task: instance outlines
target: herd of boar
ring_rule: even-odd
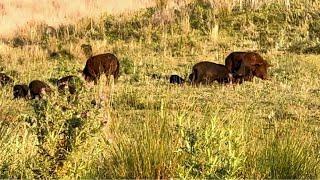
[[[267,70],[271,65],[261,57],[258,53],[254,52],[233,52],[227,56],[225,60],[225,65],[213,63],[214,62],[204,61],[200,62],[194,65],[192,69],[192,73],[189,76],[189,82],[196,85],[203,84],[208,84],[214,81],[221,83],[241,83],[244,81],[251,81],[253,78],[255,76],[264,80],[268,78],[267,75]],[[180,77],[173,75],[170,82],[179,84],[185,81]]]
[[[207,61],[203,61],[198,63],[193,66],[191,74],[189,76],[189,80],[186,80],[177,75],[171,75],[169,79],[170,83],[177,84],[183,84],[187,82],[192,85],[209,84],[215,81],[222,83],[235,83],[239,84],[245,81],[251,81],[254,76],[263,79],[263,80],[268,79],[267,74],[267,70],[270,66],[257,52],[233,52],[227,56],[225,60],[225,65],[215,63]],[[93,82],[96,84],[102,74],[106,75],[107,78],[112,75],[116,81],[120,74],[120,65],[119,61],[115,55],[110,53],[106,53],[93,56],[90,54],[84,68],[82,71],[82,75],[87,82]],[[38,98],[40,99],[46,94],[50,94],[52,90],[49,85],[42,81],[38,80],[32,80],[29,85],[23,84],[17,84],[13,86],[13,98],[19,98],[34,99]],[[77,91],[76,87],[74,83],[75,79],[79,79],[79,77],[70,75],[57,80],[56,83],[59,92],[64,92],[67,88],[70,94],[75,94]],[[10,77],[4,73],[0,73],[0,86],[13,85],[15,81]]]

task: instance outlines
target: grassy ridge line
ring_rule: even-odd
[[[40,23],[45,23],[55,27],[57,27],[62,24],[66,24],[71,23],[80,19],[84,17],[94,17],[98,16],[102,13],[106,13],[115,14],[122,12],[129,11],[135,11],[139,9],[151,6],[152,2],[145,0],[106,0],[90,1],[75,0],[71,2],[64,0],[58,0],[50,2],[45,0],[41,0],[36,2],[29,0],[20,1],[16,0],[3,0],[0,4],[0,26],[2,27],[0,31],[0,37],[13,37],[17,34],[23,33],[28,26],[32,26],[36,25]]]
[[[207,50],[196,43],[199,41],[206,41],[219,48],[225,48],[225,50],[234,49],[239,44],[245,47],[256,46],[252,49],[258,49],[265,52],[272,49],[277,51],[286,50],[297,53],[316,53],[320,51],[319,44],[317,39],[320,26],[318,21],[319,15],[313,12],[320,10],[316,3],[307,2],[303,5],[301,1],[295,1],[291,3],[289,9],[284,3],[266,4],[253,11],[244,7],[234,5],[232,10],[225,11],[221,9],[212,8],[212,4],[206,1],[200,1],[200,3],[194,2],[176,9],[169,8],[165,9],[150,8],[130,15],[106,15],[98,19],[84,18],[75,25],[61,25],[57,30],[57,35],[60,40],[85,39],[86,41],[107,39],[112,42],[114,40],[122,40],[127,41],[136,40],[145,42],[154,51],[158,51],[168,53],[168,55],[185,56],[187,52],[195,54],[201,49],[204,51]],[[28,44],[37,43],[45,45],[46,37],[46,25],[42,24],[33,27],[31,31],[24,36],[5,42],[15,44],[20,39]],[[232,42],[228,44],[223,44],[226,40]],[[234,39],[229,36],[233,34]]]

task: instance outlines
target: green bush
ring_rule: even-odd
[[[178,130],[182,139],[182,145],[179,151],[181,155],[181,163],[179,164],[180,174],[179,176],[186,178],[207,178],[211,179],[239,177],[245,164],[245,153],[244,148],[245,143],[238,132],[232,130],[227,127],[219,127],[218,129],[217,117],[212,117],[209,122],[200,128],[197,128],[178,126]]]
[[[129,74],[133,74],[134,72],[134,62],[128,57],[124,57],[120,62],[121,66],[120,71],[121,69],[121,73]]]

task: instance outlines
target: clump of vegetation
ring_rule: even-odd
[[[134,62],[132,60],[131,61],[129,57],[124,57],[123,59],[122,57],[121,64],[121,72],[122,70],[124,74],[130,74],[134,73]]]
[[[258,158],[261,164],[260,165],[261,171],[265,174],[267,178],[278,179],[289,179],[312,178],[316,178],[318,171],[319,161],[315,155],[311,150],[310,145],[301,144],[296,142],[296,140],[288,139],[283,142],[280,140],[274,140],[274,142],[271,142],[262,153],[260,158]]]

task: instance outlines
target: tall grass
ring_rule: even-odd
[[[172,5],[173,1],[158,1],[158,6],[144,9],[137,12],[114,15],[106,14],[96,18],[84,18],[74,24],[64,24],[56,28],[56,35],[51,35],[46,32],[47,25],[41,24],[24,29],[26,33],[3,41],[0,45],[0,70],[13,77],[16,83],[27,83],[35,79],[42,80],[50,84],[55,93],[40,101],[12,100],[12,86],[5,86],[0,88],[0,147],[0,178],[198,178],[319,178],[319,110],[320,83],[318,79],[320,70],[318,40],[318,2],[310,1],[223,1],[195,0],[184,2],[178,6]],[[208,86],[193,87],[188,85],[178,86],[169,84],[167,77],[173,73],[187,78],[193,64],[203,60],[208,60],[223,64],[226,56],[232,51],[257,50],[272,66],[269,72],[271,81],[263,81],[258,79],[238,85],[225,85],[215,84]],[[107,86],[104,78],[97,86],[90,88],[87,83],[79,84],[82,88],[77,96],[58,93],[53,80],[68,75],[78,75],[78,70],[82,69],[87,57],[81,50],[81,44],[92,44],[94,54],[113,52],[119,58],[121,66],[121,76],[114,85],[111,81]]]
[[[319,162],[317,153],[312,152],[312,146],[309,142],[305,143],[300,141],[299,143],[294,139],[286,137],[285,139],[275,139],[268,144],[261,154],[261,157],[258,157],[258,165],[262,173],[266,174],[266,178],[279,179],[290,179],[313,178],[317,178],[319,173],[318,166]]]
[[[1,24],[0,36],[3,38],[8,36],[12,37],[16,35],[16,33],[26,33],[24,30],[25,26],[33,26],[39,23],[44,23],[54,27],[58,27],[59,25],[64,24],[71,23],[80,19],[78,18],[89,17],[95,17],[100,16],[101,13],[106,13],[106,12],[114,14],[127,11],[134,11],[138,9],[147,7],[151,5],[150,1],[144,0],[100,0],[96,1],[86,0],[85,1],[79,0],[73,1],[71,4],[69,1],[63,0],[50,1],[42,0],[36,2],[31,0],[3,0],[0,4],[0,26]]]

